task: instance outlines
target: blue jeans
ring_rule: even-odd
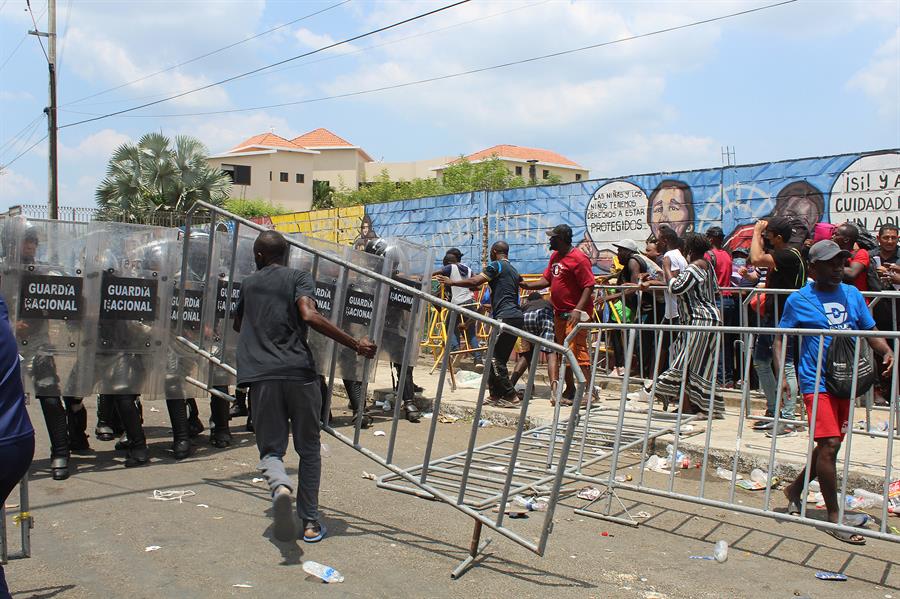
[[[477,336],[477,321],[473,319],[465,319],[465,326],[466,338],[469,345],[468,349],[475,349],[480,347]],[[457,317],[457,326],[448,331],[448,338],[451,352],[460,350],[460,340],[457,331],[458,329],[459,319],[464,317],[460,316]],[[472,352],[472,358],[477,362],[481,360],[481,352]],[[477,306],[473,304],[464,306],[474,310]],[[449,324],[449,313],[447,322]]]
[[[758,335],[753,355],[753,365],[758,377],[762,390],[766,397],[767,407],[767,413],[775,414],[777,394],[779,389],[778,378],[774,370],[773,337],[769,335]],[[793,354],[794,353],[795,339],[788,337],[784,370],[784,375],[789,385],[790,393],[786,395],[782,393],[780,414],[782,418],[795,418],[794,412],[799,393]],[[769,327],[773,326],[770,320],[760,326]]]

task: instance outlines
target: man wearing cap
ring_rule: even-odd
[[[754,228],[750,251],[750,261],[753,266],[766,269],[766,287],[773,289],[798,289],[806,284],[806,269],[800,251],[787,245],[794,231],[789,219],[782,217],[772,217],[757,222]],[[775,413],[778,391],[778,382],[773,370],[773,337],[768,335],[760,335],[757,339],[753,355],[753,364],[767,401],[767,406],[764,418],[755,422],[752,428],[781,436],[791,436],[797,434],[791,424],[779,422],[778,431],[773,431]],[[782,396],[781,418],[793,421],[797,394],[797,385],[794,364],[795,343],[791,341],[788,346],[784,372],[790,391]],[[761,327],[773,327],[783,313],[787,297],[786,293],[766,295],[761,318]],[[766,251],[766,243],[771,251]]]
[[[586,255],[572,246],[573,232],[568,224],[560,224],[547,231],[551,255],[548,266],[540,279],[530,282],[521,281],[520,286],[524,289],[539,290],[551,287],[551,302],[554,308],[556,342],[561,344],[578,323],[589,320],[592,303],[592,294],[595,281],[590,261]],[[588,382],[588,389],[593,385],[590,379],[590,355],[587,348],[587,330],[582,328],[571,340],[570,346]],[[575,394],[574,378],[570,369],[566,371],[566,388],[563,395],[564,405],[571,405]],[[558,382],[558,371],[551,373],[551,387],[555,389]]]
[[[810,270],[814,282],[791,294],[787,301],[778,326],[782,328],[860,330],[878,330],[859,290],[852,286],[843,283],[845,263],[852,253],[830,240],[822,240],[812,246],[809,253]],[[830,522],[837,523],[839,511],[836,489],[836,460],[848,423],[851,400],[833,397],[826,390],[825,377],[820,374],[829,366],[823,363],[818,369],[819,358],[825,359],[832,339],[824,336],[824,346],[820,355],[818,336],[803,336],[798,365],[800,387],[816,446],[811,456],[810,480],[818,479]],[[800,514],[805,474],[801,475],[783,491],[788,499],[788,514]],[[890,348],[883,338],[866,337],[866,340],[875,352],[883,356],[882,365],[885,372],[891,371],[894,358]],[[865,538],[857,534],[828,530],[829,534],[842,541],[858,545],[865,544]],[[774,342],[775,359],[780,359],[781,339],[779,335]],[[815,422],[811,418],[815,411]]]
[[[617,259],[624,266],[617,282],[624,288],[621,295],[622,301],[628,312],[636,317],[638,313],[638,298],[635,292],[648,270],[647,259],[641,256],[637,243],[631,239],[623,239],[611,244],[617,250]],[[652,352],[654,348],[652,331],[644,331],[642,335],[641,347],[644,354],[643,365],[652,365]],[[620,357],[617,357],[617,363],[622,364],[621,360],[624,356],[624,344],[620,342],[622,335],[616,331],[611,341],[617,349]],[[616,376],[624,376],[624,368],[617,365],[615,371]],[[612,297],[607,297],[607,302],[616,299],[617,294]],[[624,320],[625,313],[621,316]]]

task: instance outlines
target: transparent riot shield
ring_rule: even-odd
[[[189,239],[185,239],[183,233],[179,233],[179,241],[177,247],[178,264],[175,274],[170,316],[170,333],[167,356],[167,369],[165,383],[166,399],[183,399],[193,397],[198,394],[198,388],[187,382],[187,376],[200,380],[206,377],[206,361],[190,348],[176,340],[180,337],[197,346],[201,344],[204,303],[206,292],[206,279],[209,269],[209,234],[196,230],[192,230]]]
[[[171,317],[170,309],[174,283],[174,265],[177,259],[177,229],[120,223],[91,222],[88,229],[87,256],[85,267],[85,294],[91,306],[82,331],[88,349],[93,350],[95,362],[95,391],[105,394],[141,395],[142,399],[165,399],[164,383],[167,369],[167,348]]]
[[[203,325],[200,347],[217,359],[236,369],[236,354],[238,335],[233,329],[233,322],[240,296],[243,279],[256,271],[253,253],[253,245],[259,232],[236,224],[232,232],[215,232],[208,247],[209,262],[203,318]],[[209,363],[206,373],[207,386],[220,387],[234,385],[236,381],[235,377],[217,365]]]
[[[82,341],[82,323],[88,307],[85,301],[84,284],[85,250],[87,224],[61,221],[27,220],[22,215],[7,219],[2,229],[4,262],[2,286],[10,311],[10,321],[15,331],[22,363],[26,391],[37,397],[82,397],[90,393],[93,381],[93,353],[84,349]]]
[[[391,286],[386,299],[386,310],[380,356],[394,364],[406,364],[413,367],[418,357],[420,339],[426,312],[421,300],[405,291]],[[384,259],[386,272],[395,280],[413,288],[429,290],[431,274],[434,269],[432,249],[397,238],[388,238]]]
[[[333,324],[339,325],[340,310],[336,309],[342,301],[347,273],[345,268],[328,259],[328,255],[345,260],[349,248],[329,241],[306,237],[299,234],[292,234],[287,237],[314,248],[315,253],[302,250],[294,246],[290,248],[289,266],[310,273],[315,283],[315,300],[318,311]],[[316,371],[330,381],[334,354],[338,343],[310,328],[308,332],[308,344],[313,355]]]
[[[345,291],[339,316],[338,326],[355,338],[368,337],[381,348],[383,326],[387,305],[383,300],[387,292],[386,286],[364,275],[348,270]],[[356,352],[343,346],[338,346],[336,356],[337,374],[341,379],[362,382],[374,375],[374,369],[367,373],[366,368],[372,361],[361,358]],[[386,265],[383,257],[355,250],[349,249],[347,253],[347,259],[357,265],[366,269],[384,274]]]

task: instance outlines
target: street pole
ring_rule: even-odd
[[[56,0],[48,0],[48,57],[49,79],[49,105],[47,109],[48,124],[49,160],[48,187],[48,206],[49,218],[55,220],[59,218],[58,209],[58,168],[57,145],[57,101],[56,78]]]

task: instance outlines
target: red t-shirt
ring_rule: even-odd
[[[733,263],[731,256],[725,250],[714,248],[707,253],[714,255],[714,268],[716,275],[717,283],[720,288],[729,287],[731,286],[732,265]],[[730,296],[731,292],[724,291],[721,296]]]
[[[574,247],[562,258],[555,250],[551,255],[549,263],[543,275],[544,279],[550,282],[551,302],[556,312],[569,312],[575,308],[585,288],[592,288],[595,282],[590,260],[583,252]]]
[[[857,262],[862,264],[863,268],[859,275],[853,280],[852,284],[860,291],[868,291],[867,272],[870,261],[870,257],[868,251],[859,248],[849,259],[849,263]],[[868,302],[869,298],[867,298],[867,304]]]

